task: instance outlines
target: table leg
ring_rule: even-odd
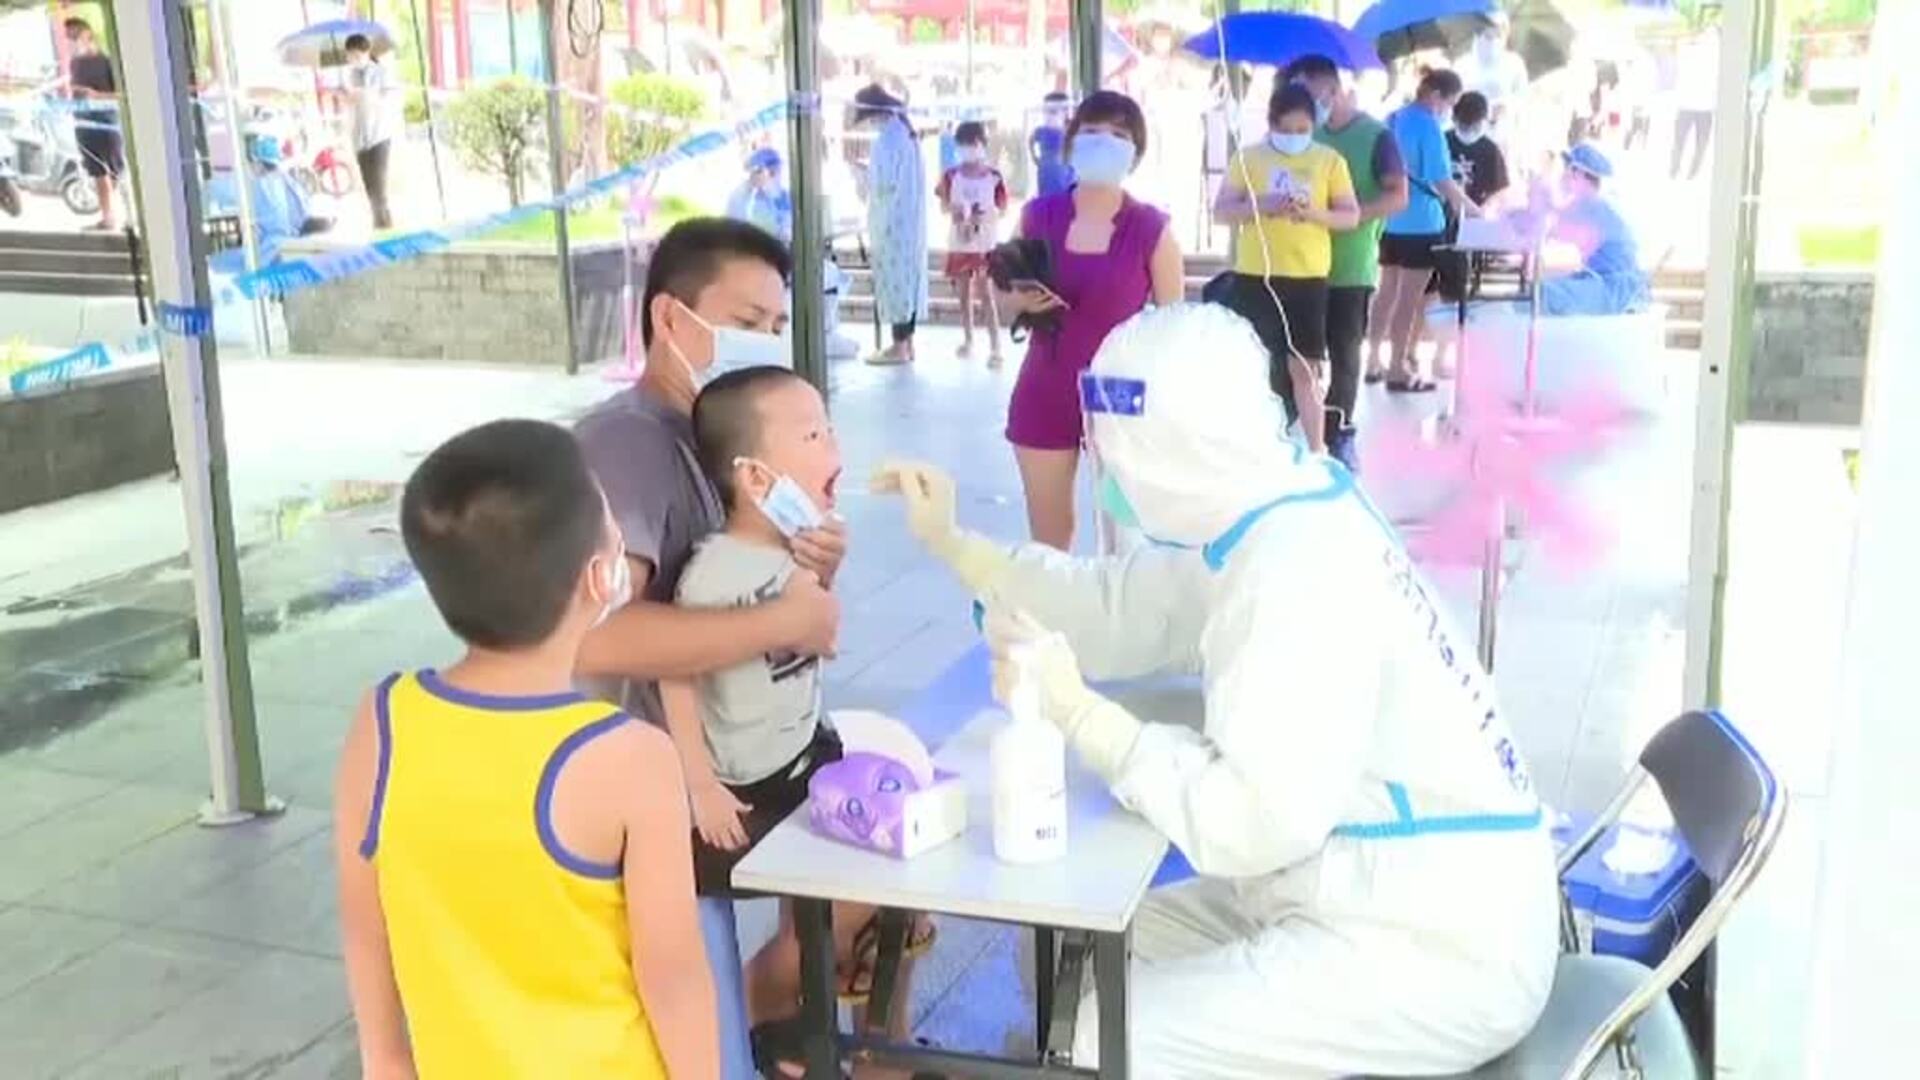
[[[1057,963],[1055,947],[1056,934],[1052,928],[1035,926],[1034,930],[1036,1033],[1036,1046],[1040,1059],[1044,1062],[1047,1058]]]
[[[1129,1075],[1129,1038],[1130,1004],[1128,994],[1130,971],[1130,932],[1094,934],[1094,970],[1099,1030],[1099,1075],[1105,1080],[1126,1080]]]
[[[856,1025],[863,1030],[893,1030],[893,1021],[901,1003],[895,1000],[913,917],[912,913],[900,909],[883,908],[877,914],[875,966],[863,1025]]]
[[[839,1080],[837,1015],[838,1002],[835,984],[835,964],[830,902],[817,899],[793,898],[792,909],[801,955],[802,995],[801,1015],[806,1039],[806,1080]]]

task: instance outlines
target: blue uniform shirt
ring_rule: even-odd
[[[1415,102],[1401,108],[1389,118],[1388,125],[1399,145],[1409,180],[1408,206],[1388,218],[1385,232],[1398,235],[1436,235],[1445,232],[1446,220],[1442,201],[1433,186],[1452,178],[1452,162],[1444,132],[1437,116],[1429,109]]]

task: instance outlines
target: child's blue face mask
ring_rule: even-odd
[[[822,527],[825,520],[818,507],[790,476],[774,472],[775,479],[765,496],[755,501],[756,505],[783,536],[790,539],[798,533]],[[771,473],[775,471],[763,463],[747,458],[740,458],[735,461],[736,466],[750,463]]]

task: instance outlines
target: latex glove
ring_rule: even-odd
[[[1140,734],[1141,722],[1122,707],[1087,687],[1071,647],[1062,635],[1048,631],[1029,616],[1003,603],[989,603],[985,629],[992,657],[993,686],[996,698],[1003,704],[1010,704],[1015,684],[1024,678],[1037,682],[1041,710],[1048,721],[1056,725],[1086,764],[1110,784],[1116,777]]]
[[[885,462],[873,476],[872,489],[877,493],[900,493],[906,504],[909,529],[928,551],[948,565],[975,596],[986,595],[1013,565],[1011,555],[999,545],[979,535],[957,527],[955,486],[950,475],[935,466],[905,460]]]

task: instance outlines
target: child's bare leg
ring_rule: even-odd
[[[956,276],[955,280],[956,292],[960,301],[963,331],[963,342],[958,353],[962,358],[971,356],[974,334],[973,276],[970,271]]]
[[[974,282],[980,292],[986,311],[988,329],[989,361],[991,365],[998,366],[1002,361],[1002,356],[999,337],[1000,323],[996,302],[991,284],[985,272],[974,275]]]

